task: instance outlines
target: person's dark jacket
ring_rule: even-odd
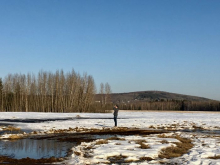
[[[118,113],[119,109],[115,107],[113,108],[114,112],[113,115],[116,116],[118,116]]]

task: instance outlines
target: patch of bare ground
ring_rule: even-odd
[[[188,152],[193,146],[192,141],[189,139],[181,137],[178,135],[169,136],[163,135],[158,135],[158,137],[163,138],[174,138],[180,141],[181,142],[174,142],[175,145],[173,145],[170,147],[165,148],[161,150],[159,155],[157,156],[162,159],[164,158],[171,159],[169,158],[179,157]]]
[[[0,163],[6,164],[21,165],[29,165],[34,164],[32,165],[45,164],[51,164],[55,162],[60,162],[64,160],[63,158],[57,158],[53,157],[49,158],[36,159],[32,159],[27,157],[28,158],[17,159],[11,158],[4,156],[0,156]],[[6,162],[8,163],[5,163]]]

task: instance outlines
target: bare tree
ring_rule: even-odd
[[[95,90],[96,92],[94,80],[92,76],[87,76],[86,79],[86,88],[84,102],[84,107],[85,111],[88,111],[90,107],[90,106],[92,103],[94,96]]]
[[[102,108],[104,105],[104,84],[102,82],[100,85],[100,90],[99,95],[100,93],[100,98],[101,100],[100,99],[101,105]]]
[[[109,100],[111,92],[111,88],[109,84],[107,83],[105,83],[105,92],[104,103],[107,104]]]
[[[30,98],[29,104],[30,110],[33,111],[39,111],[39,109],[37,109],[37,83],[36,78],[34,74],[32,74],[31,77],[30,93],[29,100]]]
[[[51,97],[49,97],[48,105],[49,109],[48,110],[49,112],[53,112],[54,108],[54,95],[55,85],[54,81],[55,81],[54,75],[50,72],[49,71],[48,76],[47,87],[48,91],[47,95]]]

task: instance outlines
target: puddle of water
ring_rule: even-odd
[[[58,158],[65,157],[67,156],[67,152],[73,147],[77,145],[77,139],[81,139],[82,141],[86,141],[86,139],[93,139],[91,140],[100,139],[105,139],[113,136],[111,135],[97,135],[89,136],[83,135],[85,136],[79,136],[69,137],[69,139],[66,139],[62,141],[56,139],[60,136],[48,139],[21,139],[14,141],[0,141],[0,154],[1,156],[5,156],[16,159],[20,159],[30,157],[28,158],[35,159],[48,158],[53,157]]]
[[[28,157],[33,159],[37,159],[55,157],[57,158],[64,157],[67,155],[67,151],[75,145],[77,144],[64,142],[59,142],[55,140],[51,140],[45,139],[41,140],[27,139],[19,139],[21,140],[11,141],[0,141],[0,155],[5,156],[11,157],[12,158],[19,159]]]

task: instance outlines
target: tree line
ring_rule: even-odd
[[[94,94],[96,93],[95,83],[93,77],[85,73],[81,75],[73,70],[65,74],[63,70],[57,70],[55,73],[43,71],[41,71],[36,75],[28,73],[29,74],[8,74],[3,81],[0,77],[0,111],[9,112],[73,112],[87,112],[95,108],[92,107]]]
[[[92,76],[85,73],[81,75],[73,70],[66,73],[62,70],[57,70],[55,73],[43,71],[39,71],[37,75],[28,73],[29,74],[8,74],[4,79],[0,78],[0,111],[3,112],[107,112],[104,110],[111,110],[114,104],[118,104],[120,109],[129,110],[175,110],[198,111],[220,111],[220,102],[216,101],[198,101],[176,100],[164,100],[148,101],[134,100],[126,103],[118,101],[114,103],[112,102],[111,93],[111,88],[108,83],[102,84],[101,82],[99,94],[96,94],[96,89],[94,80]],[[94,99],[95,94],[97,98]]]
[[[179,100],[170,100],[168,101],[133,101],[129,103],[118,103],[118,104],[120,107],[120,109],[129,110],[167,110],[186,111],[220,111],[220,102],[216,101],[197,101]]]

